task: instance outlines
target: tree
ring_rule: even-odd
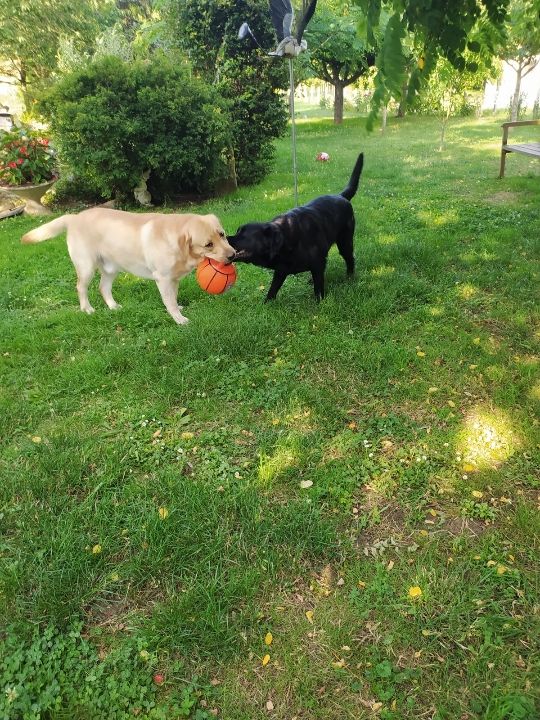
[[[503,58],[506,63],[516,71],[516,82],[511,107],[511,121],[518,120],[518,113],[521,90],[521,83],[524,77],[530,73],[538,64],[540,51],[540,12],[538,8],[539,3],[534,3],[530,0],[512,0],[506,30],[507,36]]]
[[[81,3],[74,3],[70,0],[0,0],[0,58],[3,73],[12,79],[13,84],[18,85],[25,94],[34,87],[48,79],[55,70],[58,47],[63,37],[71,37],[78,47],[88,46],[99,32],[109,21],[114,8],[111,0],[87,0]]]
[[[239,183],[251,183],[260,180],[268,170],[274,153],[273,142],[286,128],[286,109],[279,92],[288,86],[286,65],[281,58],[269,58],[265,52],[237,38],[241,23],[247,21],[264,49],[274,48],[275,39],[266,0],[164,0],[164,9],[171,44],[178,46],[188,55],[195,72],[217,87],[221,95],[229,103],[234,156]]]
[[[401,100],[406,70],[407,58],[403,50],[403,42],[408,32],[414,36],[418,62],[410,76],[407,93],[410,101],[419,91],[421,86],[435,67],[438,57],[445,57],[456,70],[461,71],[467,69],[474,73],[477,67],[476,59],[467,60],[466,52],[485,56],[493,53],[496,46],[502,37],[509,0],[397,0],[353,0],[362,10],[366,19],[362,29],[362,36],[368,44],[374,41],[375,30],[380,24],[381,11],[386,11],[390,15],[376,60],[375,89],[368,126],[372,126],[379,109],[390,96]]]
[[[357,31],[358,13],[353,11],[347,15],[337,16],[329,9],[319,7],[309,27],[309,64],[315,76],[331,84],[335,89],[334,106],[334,123],[339,124],[343,121],[344,88],[353,83],[366,73],[375,63],[375,51],[367,47],[359,38]]]
[[[445,135],[450,117],[459,113],[468,114],[471,108],[468,97],[469,92],[482,91],[487,80],[493,77],[492,68],[481,64],[475,72],[465,70],[460,73],[446,58],[439,58],[435,68],[429,77],[416,103],[417,108],[436,114],[440,118],[441,128],[439,151],[444,150]]]

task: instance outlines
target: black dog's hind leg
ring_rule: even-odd
[[[323,265],[311,270],[313,281],[314,291],[317,302],[324,298],[325,294],[324,281],[325,267],[325,263]]]
[[[265,300],[267,302],[274,299],[282,286],[288,274],[281,270],[275,270],[269,290]]]
[[[339,252],[345,261],[347,269],[347,275],[350,276],[354,274],[355,265],[353,241],[354,235],[354,231],[355,223],[353,217],[350,222],[347,223],[347,226],[344,231],[337,241],[337,245]]]

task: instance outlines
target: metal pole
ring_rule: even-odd
[[[298,206],[297,168],[296,159],[296,141],[295,118],[294,93],[295,89],[294,85],[293,62],[292,58],[288,57],[289,64],[290,86],[290,109],[291,117],[292,139],[292,152],[293,166],[294,190],[295,206]]]

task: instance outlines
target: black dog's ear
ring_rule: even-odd
[[[265,238],[267,241],[267,246],[269,257],[272,260],[279,254],[283,246],[283,236],[280,228],[273,224],[268,224],[263,230]]]

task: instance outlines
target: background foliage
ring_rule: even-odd
[[[287,114],[281,91],[287,87],[287,65],[281,58],[269,58],[265,52],[238,38],[238,30],[243,21],[247,21],[264,50],[270,51],[276,43],[266,0],[202,0],[170,0],[164,4],[169,24],[171,44],[176,44],[187,53],[196,73],[215,85],[219,94],[229,102],[232,139],[238,180],[240,184],[257,182],[269,171],[274,153],[273,141],[285,131]]]
[[[106,197],[129,195],[147,169],[151,170],[150,185],[154,196],[160,198],[171,193],[208,191],[226,172],[226,154],[230,141],[227,108],[216,89],[193,77],[186,66],[155,53],[150,60],[128,63],[113,57],[104,58],[64,76],[44,97],[42,107],[58,145],[60,157],[65,165],[64,171],[81,177],[87,185]]]

